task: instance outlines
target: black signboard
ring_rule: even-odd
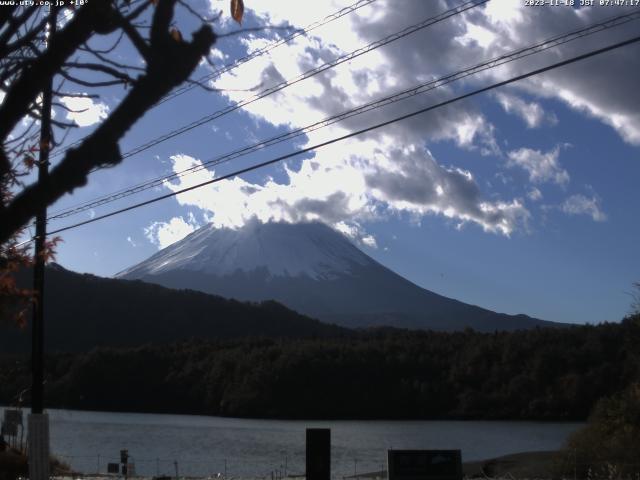
[[[107,473],[112,474],[119,474],[120,466],[118,463],[108,463],[107,468]]]
[[[331,472],[331,460],[330,429],[318,428],[308,428],[306,431],[306,480],[330,480]]]
[[[22,411],[14,409],[5,409],[4,412],[4,423],[8,425],[22,425]]]
[[[388,462],[389,480],[462,480],[462,471],[461,450],[388,450]]]

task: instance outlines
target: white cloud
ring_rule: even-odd
[[[75,10],[70,8],[64,8],[66,9],[62,9],[62,15],[58,17],[57,27],[60,31],[61,30],[65,27],[67,23],[73,19],[75,15]],[[47,34],[48,36],[48,31]]]
[[[154,222],[143,230],[148,240],[155,244],[161,249],[166,247],[185,237],[190,233],[196,230],[200,226],[195,220],[194,216],[190,213],[186,222],[183,217],[174,217],[168,222]],[[129,236],[127,240],[131,242]]]
[[[450,73],[460,55],[464,58],[464,48],[448,57],[441,54],[451,47],[448,35],[443,33],[452,23],[457,33],[466,33],[465,25],[449,20],[347,62],[245,107],[249,113],[272,124],[300,127],[363,104],[379,97],[433,78],[437,73]],[[421,19],[440,14],[444,7],[438,2],[410,2],[398,10],[383,2],[376,3],[326,25],[316,33],[301,37],[241,66],[217,80],[215,86],[223,89],[242,88],[260,84],[265,88],[297,76],[354,49],[363,47],[393,32],[401,30]],[[450,140],[466,148],[477,146],[489,152],[494,148],[493,127],[481,113],[470,104],[440,108],[437,115],[426,115],[386,127],[385,131],[396,136],[400,143],[421,143],[425,140]],[[446,88],[440,88],[425,95],[415,97],[409,102],[402,102],[341,122],[342,132],[357,129],[449,98],[452,92]],[[306,8],[292,9],[283,4],[257,1],[251,7],[272,20],[289,19],[293,24],[302,25],[317,20]],[[226,95],[235,102],[248,98],[247,93],[227,91]],[[262,45],[263,39],[250,38],[246,41],[249,50]],[[326,2],[312,2],[322,4],[322,12],[330,13]],[[338,2],[330,4],[338,8]]]
[[[135,241],[130,237],[132,236],[127,236],[126,240],[127,240],[128,243],[134,247],[137,247],[137,245]]]
[[[557,95],[572,107],[577,110],[581,110],[589,115],[598,119],[614,128],[623,139],[630,144],[640,146],[640,113],[636,112],[627,112],[623,105],[618,109],[607,103],[612,95],[602,95],[603,99],[585,97],[574,91],[568,88],[556,88]],[[552,88],[555,86],[550,82],[543,82],[543,88]],[[633,94],[629,98],[631,104],[635,103]],[[615,99],[621,102],[624,99]],[[637,102],[639,107],[640,107],[640,102]]]
[[[477,108],[470,103],[453,105],[439,110],[437,114],[410,119],[318,151],[313,158],[302,162],[299,169],[286,169],[284,180],[253,183],[238,179],[221,182],[201,190],[177,196],[181,204],[200,208],[213,223],[220,226],[239,226],[254,216],[262,220],[290,221],[320,220],[337,228],[341,223],[351,228],[363,222],[379,219],[391,214],[406,214],[418,218],[428,215],[438,215],[463,224],[474,223],[487,231],[509,235],[527,220],[529,213],[518,200],[490,201],[483,196],[471,172],[441,165],[422,147],[426,141],[451,141],[460,147],[487,155],[501,155],[494,136],[495,128]],[[426,80],[438,73],[449,73],[457,61],[467,61],[464,47],[455,55],[444,57],[441,53],[451,47],[448,33],[453,29],[455,36],[471,35],[475,41],[487,46],[489,32],[485,27],[467,28],[460,18],[454,18],[338,66],[243,108],[253,117],[271,124],[298,128]],[[354,49],[359,48],[423,19],[443,12],[442,2],[409,2],[398,10],[386,2],[377,2],[282,46],[222,76],[214,85],[220,89],[236,89],[261,84],[261,89],[278,84]],[[311,145],[449,98],[453,91],[443,88],[421,96],[355,117],[307,135],[306,145]],[[256,0],[250,7],[272,25],[287,22],[299,26],[307,25],[340,8],[339,2],[313,2],[303,8],[290,8],[283,4]],[[198,160],[183,155],[174,157],[174,168],[187,167]],[[265,38],[250,36],[244,40],[249,51],[264,45]],[[234,102],[250,98],[246,92],[228,90],[223,93]],[[174,191],[193,183],[191,178],[165,185]],[[204,171],[198,181],[213,178],[213,172]],[[363,234],[358,241],[374,243]]]
[[[210,58],[214,60],[224,61],[228,59],[229,55],[226,54],[219,49],[217,48],[212,48],[209,53]]]
[[[354,229],[359,224],[394,214],[406,214],[418,221],[429,214],[449,218],[458,225],[473,223],[488,231],[508,235],[526,223],[530,215],[520,199],[503,199],[482,193],[472,172],[440,163],[422,146],[439,141],[449,141],[462,148],[488,155],[502,156],[495,139],[496,128],[473,102],[460,102],[429,114],[403,121],[319,151],[293,169],[285,167],[284,178],[250,182],[236,178],[177,196],[180,204],[199,208],[215,225],[237,227],[252,218],[293,222],[318,219],[337,228]],[[459,15],[296,84],[242,108],[256,120],[279,126],[298,128],[394,92],[539,41],[604,17],[603,9],[590,9],[586,14],[575,9],[532,9],[525,12],[513,0],[491,0],[487,5]],[[445,2],[406,1],[400,9],[391,1],[379,1],[273,50],[221,76],[214,86],[231,89],[222,93],[236,103],[253,95],[237,90],[258,85],[267,88],[424,19],[443,12]],[[505,111],[520,116],[530,129],[558,121],[539,98],[554,98],[614,126],[626,141],[635,142],[636,129],[640,138],[640,98],[629,74],[640,61],[626,53],[614,52],[600,59],[608,68],[578,65],[551,72],[519,84],[518,88],[536,96],[536,101],[526,101],[514,93],[500,93],[496,97]],[[456,91],[447,87],[361,115],[308,134],[305,145],[311,145],[450,98]],[[286,2],[254,0],[249,8],[266,23],[305,26],[343,7],[339,1],[306,2],[303,8],[293,8]],[[533,183],[553,182],[562,186],[569,182],[569,173],[559,164],[559,147],[547,152],[522,147],[507,154],[507,165],[524,169]],[[514,62],[480,76],[466,78],[465,83],[507,78],[603,41],[588,39],[555,50]],[[164,185],[174,191],[214,177],[214,172],[203,170],[196,174]],[[262,47],[268,39],[285,33],[247,35],[242,41],[249,51]],[[173,157],[175,170],[198,164],[199,160],[183,155]],[[530,200],[539,201],[543,194],[535,187],[527,192]],[[603,88],[619,79],[626,88]],[[627,122],[628,132],[622,132],[622,123]],[[455,157],[446,159],[447,164],[455,162]]]
[[[521,3],[510,0],[491,0],[486,6],[483,13],[494,23],[503,25],[507,27],[514,24],[519,24],[523,18],[523,13],[527,10],[523,8]]]
[[[269,178],[264,184],[249,182],[240,178],[224,180],[199,189],[177,195],[180,204],[201,209],[208,221],[219,227],[237,228],[255,217],[262,221],[322,221],[363,243],[372,246],[375,239],[360,228],[360,222],[381,219],[395,213],[415,216],[438,215],[464,223],[475,223],[486,231],[509,235],[529,218],[529,213],[518,200],[491,202],[484,199],[475,180],[470,172],[454,168],[446,168],[439,165],[428,151],[412,146],[398,149],[388,145],[383,151],[379,142],[362,142],[352,141],[349,145],[350,157],[344,159],[344,152],[335,146],[318,152],[314,158],[303,161],[298,170],[285,168],[286,180],[279,182]],[[214,172],[203,170],[193,176],[184,177],[165,185],[174,191],[215,178]],[[200,161],[185,155],[172,156],[175,171],[199,165]]]
[[[543,197],[542,193],[538,188],[534,187],[527,193],[528,198],[532,201],[538,201],[542,199]]]
[[[371,248],[377,249],[378,247],[377,242],[374,236],[370,235],[368,235],[362,238],[362,242],[367,246]]]
[[[496,98],[506,113],[512,113],[521,117],[525,122],[528,128],[534,128],[542,126],[544,122],[551,125],[557,124],[557,117],[551,113],[546,113],[540,104],[536,102],[527,102],[514,95],[503,93],[496,93]]]
[[[477,43],[480,47],[485,48],[489,47],[496,39],[496,35],[490,30],[481,26],[469,22],[466,26],[467,30],[465,34],[456,38],[462,45],[466,46],[473,42]]]
[[[537,96],[558,99],[579,112],[585,113],[612,127],[623,140],[633,145],[640,145],[640,91],[637,87],[635,72],[640,71],[640,57],[631,45],[606,54],[518,82],[517,87]],[[474,23],[485,28],[500,38],[500,42],[495,42],[485,45],[474,43],[466,46],[470,54],[482,58],[490,58],[516,48],[521,48],[575,29],[599,22],[615,14],[606,7],[591,7],[556,9],[523,9],[520,3],[512,0],[491,0],[485,8],[477,10],[473,15]],[[637,20],[598,34],[584,37],[542,54],[533,55],[525,61],[514,62],[488,72],[493,79],[498,80],[517,75],[559,60],[600,48],[636,34]],[[622,7],[616,10],[615,15],[630,12],[631,8]]]
[[[564,212],[571,215],[576,215],[583,214],[591,216],[594,221],[601,222],[606,220],[607,218],[606,214],[602,211],[599,200],[595,197],[589,198],[580,194],[569,196],[563,203],[560,208]]]
[[[101,121],[107,117],[110,108],[104,103],[94,101],[93,99],[84,97],[61,97],[60,102],[67,107],[70,111],[65,111],[67,119],[75,122],[78,126],[83,127],[90,126]]]
[[[536,183],[553,182],[560,185],[568,183],[570,178],[568,172],[561,167],[558,161],[559,153],[560,149],[557,147],[552,150],[545,153],[539,150],[524,148],[508,152],[508,157],[507,166],[512,167],[519,167],[528,172],[530,181]]]
[[[343,234],[357,243],[365,245],[371,248],[377,248],[377,241],[374,236],[366,232],[360,224],[356,222],[349,222],[339,221],[332,226]]]

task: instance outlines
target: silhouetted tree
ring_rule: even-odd
[[[633,383],[622,391],[599,401],[590,417],[587,425],[572,435],[567,443],[564,453],[563,474],[571,473],[574,467],[580,478],[636,478],[640,471],[640,383]]]
[[[187,81],[202,59],[206,58],[216,38],[210,24],[217,18],[207,18],[193,8],[188,0],[91,0],[76,8],[71,1],[64,7],[52,7],[9,5],[0,8],[0,91],[4,95],[0,105],[0,274],[0,319],[24,308],[24,299],[29,297],[29,291],[16,289],[11,278],[16,269],[29,263],[29,253],[17,245],[16,237],[39,210],[87,183],[89,174],[95,169],[117,165],[122,159],[118,143],[125,133],[159,100],[177,86]],[[123,99],[90,134],[64,151],[45,181],[26,184],[25,179],[36,164],[35,155],[42,149],[50,150],[62,145],[67,132],[74,124],[59,118],[53,118],[51,130],[41,142],[38,128],[42,112],[42,91],[52,81],[55,108],[70,110],[60,99],[64,97],[98,98],[105,88],[123,88]],[[200,25],[187,41],[174,23],[175,8],[182,8],[191,18],[195,17]],[[231,0],[232,14],[237,21],[242,20],[243,0]],[[51,15],[59,28],[53,32],[46,29]],[[129,53],[125,62],[119,53],[125,47]]]

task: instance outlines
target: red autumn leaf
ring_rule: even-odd
[[[242,21],[244,10],[244,5],[243,0],[231,0],[231,15],[234,20],[240,24],[242,23]]]
[[[25,155],[25,156],[23,161],[25,165],[29,170],[33,169],[36,164],[36,161],[34,157],[30,155]]]
[[[58,236],[53,238],[46,241],[44,247],[43,251],[41,252],[43,260],[46,262],[53,261],[55,260],[56,253],[55,249],[60,242],[62,242],[62,238]]]

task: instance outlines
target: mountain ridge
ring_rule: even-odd
[[[47,267],[45,273],[45,344],[48,351],[77,352],[103,346],[116,347],[130,347],[145,344],[163,344],[196,338],[206,340],[232,339],[248,337],[291,338],[343,336],[351,333],[347,329],[323,323],[295,312],[276,302],[248,303],[227,299],[197,291],[177,290],[138,281],[111,279],[73,272],[56,264]],[[24,352],[29,350],[31,338],[29,328],[21,330],[0,324],[0,352]],[[25,269],[17,274],[18,284],[28,289],[32,276],[32,269]]]
[[[264,224],[254,221],[237,230],[215,228],[211,225],[205,226],[140,263],[118,274],[117,278],[138,279],[172,288],[187,288],[245,301],[275,300],[303,314],[350,328],[380,326],[445,330],[459,330],[469,327],[482,331],[505,330],[560,325],[526,316],[503,314],[443,296],[418,286],[373,259],[357,248],[340,233],[319,222],[293,224],[272,222]]]
[[[330,278],[337,273],[343,273],[355,265],[365,265],[369,263],[377,263],[327,226],[318,222],[296,224],[296,234],[294,240],[289,234],[290,224],[265,224],[253,219],[240,229],[219,229],[210,224],[191,233],[181,240],[161,250],[143,262],[116,274],[115,278],[125,278],[135,271],[139,275],[157,275],[175,269],[183,269],[221,276],[232,274],[237,270],[250,271],[263,267],[267,269],[272,276],[285,276],[296,277],[305,275],[311,278]]]

